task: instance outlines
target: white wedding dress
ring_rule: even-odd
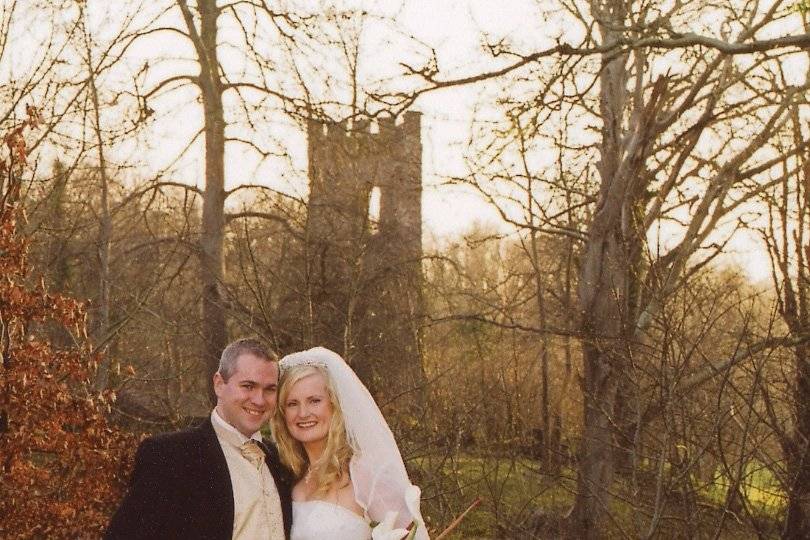
[[[309,350],[288,355],[279,362],[281,372],[299,365],[315,365],[326,369],[334,387],[334,392],[343,415],[347,441],[352,451],[349,467],[349,474],[353,487],[355,501],[364,511],[364,518],[347,508],[325,501],[293,501],[293,517],[291,540],[372,540],[371,522],[375,522],[374,535],[383,539],[405,538],[411,525],[416,527],[415,540],[429,540],[429,535],[420,511],[421,490],[411,483],[392,432],[370,393],[345,361],[336,353],[322,347],[316,347]]]
[[[370,540],[372,536],[370,524],[362,517],[349,509],[330,502],[317,500],[309,501],[293,501],[293,517],[291,535],[291,540],[323,540],[327,539],[342,540]]]

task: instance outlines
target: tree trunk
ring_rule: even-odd
[[[795,373],[795,384],[793,388],[793,405],[795,413],[795,426],[792,434],[784,438],[783,447],[789,480],[787,509],[783,525],[782,538],[791,539],[810,538],[810,369],[809,358],[810,348],[805,344],[794,347]],[[796,259],[794,279],[790,280],[788,250],[785,243],[783,256],[778,265],[783,276],[783,283],[776,286],[782,290],[783,305],[782,316],[794,336],[805,334],[810,326],[810,308],[807,297],[808,269],[808,257],[810,253],[806,240],[808,215],[810,217],[810,160],[801,155],[802,173],[796,177],[795,205],[800,209],[793,224],[794,232],[788,237],[789,218],[786,205],[779,208],[783,242],[792,237],[794,244],[793,249]],[[794,142],[797,146],[805,143],[798,106],[791,109]],[[786,202],[791,194],[787,182],[782,185],[782,199]],[[805,30],[808,26],[805,19]]]
[[[217,44],[217,22],[220,12],[215,0],[198,0],[197,5],[200,21],[198,30],[191,10],[185,0],[177,0],[194,46],[200,69],[198,80],[204,112],[205,168],[205,184],[203,196],[202,224],[199,242],[200,278],[202,289],[202,321],[201,325],[202,355],[210,402],[215,403],[212,377],[218,368],[219,355],[227,343],[226,310],[222,289],[224,281],[224,265],[223,252],[225,223],[224,204],[226,196],[224,188],[225,125],[222,99],[223,85],[220,77]]]
[[[786,454],[788,472],[792,482],[788,491],[788,504],[782,536],[785,539],[799,539],[810,538],[810,376],[810,364],[808,364],[808,346],[802,345],[795,348],[796,368],[796,387],[794,391],[796,422],[795,432],[793,437],[792,446]]]
[[[627,67],[625,54],[604,61],[600,75],[600,114],[602,119],[599,170],[600,191],[583,256],[578,287],[581,335],[583,342],[583,427],[579,450],[579,466],[576,498],[568,519],[570,537],[585,539],[596,538],[603,534],[598,525],[609,504],[615,466],[614,447],[616,401],[619,377],[625,367],[626,347],[628,332],[628,284],[630,272],[626,243],[629,239],[627,225],[632,220],[630,198],[630,173],[620,167],[623,150],[623,117],[626,100]],[[600,28],[604,43],[618,38],[616,28],[621,28],[625,13],[619,2],[604,13],[606,18]]]
[[[550,468],[554,450],[552,446],[554,439],[552,432],[554,428],[551,419],[549,389],[549,340],[548,333],[543,332],[540,339],[541,397],[540,412],[542,427],[542,441],[540,441],[541,458],[545,465]],[[539,328],[546,329],[547,319],[545,297],[545,285],[541,271],[538,241],[536,231],[532,231],[530,236],[531,258],[535,283],[535,292],[538,315]],[[530,197],[529,202],[530,211],[533,215],[533,203]],[[531,194],[531,182],[528,190]]]
[[[225,223],[224,214],[225,191],[224,186],[224,154],[225,150],[224,117],[222,99],[222,87],[218,72],[217,47],[217,25],[218,10],[214,0],[202,0],[198,3],[201,20],[200,38],[204,48],[205,57],[200,58],[201,69],[200,80],[204,110],[205,158],[205,182],[200,243],[200,264],[202,291],[202,317],[203,357],[205,365],[210,399],[213,404],[216,399],[213,390],[212,376],[217,371],[219,357],[227,341],[225,307],[223,300],[222,287],[224,280],[224,267],[223,252]]]
[[[613,480],[614,466],[614,432],[618,376],[624,366],[623,330],[626,326],[622,301],[626,299],[626,271],[621,247],[614,230],[602,237],[592,236],[585,254],[585,265],[580,284],[580,298],[583,303],[581,329],[584,337],[583,348],[583,401],[584,405],[583,428],[579,451],[579,470],[575,503],[570,515],[571,536],[585,539],[599,537],[598,522],[609,502],[609,491]]]
[[[96,315],[93,327],[95,346],[105,349],[110,325],[110,248],[112,233],[112,221],[109,205],[109,181],[104,150],[104,143],[101,125],[100,106],[90,42],[85,28],[86,65],[88,70],[90,95],[93,109],[93,127],[97,145],[98,167],[100,184],[99,219],[96,243],[98,272],[98,297],[95,308]],[[94,386],[97,391],[105,390],[109,383],[110,359],[105,355],[98,366]]]

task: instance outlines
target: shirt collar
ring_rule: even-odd
[[[218,413],[216,407],[212,410],[211,417],[212,423],[216,431],[226,436],[227,439],[236,446],[240,446],[251,439],[262,443],[262,436],[260,431],[253,433],[251,437],[247,437],[223,419]]]

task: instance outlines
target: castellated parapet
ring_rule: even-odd
[[[310,190],[306,235],[307,257],[307,287],[311,314],[308,341],[326,346],[346,355],[359,375],[375,394],[405,395],[412,405],[415,399],[414,388],[422,388],[424,381],[421,359],[420,319],[423,315],[421,258],[422,242],[421,113],[407,111],[399,124],[391,117],[378,119],[376,133],[367,120],[329,124],[311,120],[307,125],[308,137]],[[369,199],[374,186],[380,189],[380,211],[378,223],[373,223],[369,216]]]

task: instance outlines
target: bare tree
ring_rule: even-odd
[[[256,211],[247,207],[237,208],[236,199],[248,204],[257,193],[272,194],[277,191],[272,182],[281,178],[233,179],[234,187],[226,190],[226,163],[235,155],[294,169],[286,139],[302,136],[299,129],[307,118],[352,117],[365,110],[357,80],[357,46],[342,33],[345,20],[362,15],[328,9],[314,13],[265,2],[229,2],[176,0],[165,6],[165,20],[151,30],[156,35],[178,37],[191,47],[188,65],[194,68],[183,71],[171,63],[168,76],[155,65],[167,62],[163,58],[144,66],[142,79],[147,88],[140,92],[142,114],[148,116],[170,95],[198,96],[201,128],[182,149],[183,154],[202,136],[204,149],[204,186],[199,187],[161,178],[152,185],[152,189],[177,188],[202,199],[200,231],[196,249],[199,261],[202,313],[200,334],[205,371],[209,375],[216,370],[219,353],[227,342],[227,313],[231,305],[225,273],[224,240],[228,225],[239,219],[262,218],[285,223],[284,211]]]
[[[733,1],[713,4],[696,1],[661,7],[648,2],[603,1],[558,3],[555,15],[565,14],[565,26],[578,25],[579,43],[562,41],[546,49],[532,52],[510,49],[504,40],[490,46],[493,52],[517,58],[504,68],[455,79],[441,79],[431,65],[412,71],[428,83],[420,91],[401,96],[405,104],[423,92],[507,76],[535,81],[524,94],[519,114],[544,119],[555,106],[577,111],[586,124],[598,124],[598,136],[588,141],[598,181],[579,270],[578,291],[579,329],[584,359],[584,417],[576,501],[569,518],[569,533],[578,538],[597,538],[600,518],[612,499],[614,471],[628,453],[628,436],[634,429],[628,410],[646,406],[632,403],[631,383],[626,376],[651,325],[668,298],[696,271],[720,253],[734,229],[726,223],[760,192],[778,182],[767,173],[804,147],[783,154],[769,142],[788,120],[791,107],[802,102],[806,81],[783,81],[776,75],[781,59],[810,42],[810,35],[802,32],[768,39],[758,38],[765,31],[796,19],[789,3],[777,1],[768,6]],[[703,17],[720,19],[719,32],[700,24]],[[654,246],[647,241],[658,232],[672,239]],[[704,369],[719,374],[718,365]]]
[[[517,230],[517,238],[531,270],[536,311],[532,323],[541,346],[539,351],[542,426],[537,434],[541,437],[547,466],[555,466],[554,454],[559,452],[562,403],[573,375],[571,341],[574,326],[577,322],[576,311],[573,307],[573,292],[576,284],[574,263],[582,250],[586,237],[583,232],[593,200],[587,160],[574,158],[565,150],[577,146],[571,141],[569,121],[563,114],[553,130],[542,131],[540,119],[526,113],[526,105],[520,100],[506,99],[504,119],[494,127],[490,117],[476,126],[468,156],[469,176],[451,179],[455,183],[471,186],[495,208],[502,220]],[[566,375],[556,398],[552,398],[549,376],[550,364],[560,364],[561,359]],[[537,170],[536,155],[546,150],[544,143],[550,144],[557,157],[554,164],[543,170]],[[562,339],[563,347],[557,351],[562,358],[551,356],[553,338]]]
[[[782,538],[802,538],[810,534],[810,513],[807,508],[807,500],[810,495],[810,471],[807,464],[810,459],[810,371],[808,367],[810,351],[807,344],[800,339],[810,331],[810,307],[808,303],[808,286],[810,275],[808,244],[810,227],[810,163],[803,150],[781,168],[781,183],[763,195],[762,200],[767,205],[768,225],[760,230],[771,258],[773,282],[778,292],[778,310],[789,330],[799,341],[793,348],[792,381],[790,385],[792,411],[790,423],[779,422],[774,403],[773,389],[766,386],[762,389],[772,417],[774,430],[778,434],[786,463],[786,475],[785,488],[789,498]],[[806,128],[801,120],[799,107],[791,107],[791,121],[785,128],[785,154],[806,145]]]

